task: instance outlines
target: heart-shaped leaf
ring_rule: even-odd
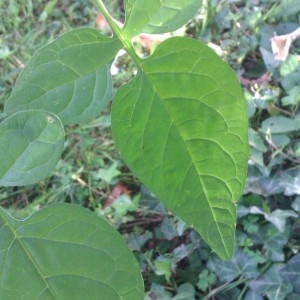
[[[1,209],[0,216],[1,239],[0,244],[1,253],[0,260],[0,299],[54,299],[103,299],[118,300],[123,299],[134,300],[143,299],[143,284],[138,265],[132,253],[116,230],[105,221],[89,211],[78,206],[66,204],[49,205],[23,221],[18,221],[12,218]]]
[[[0,166],[0,185],[5,186],[13,186],[33,184],[44,178],[53,170],[60,158],[64,143],[64,129],[58,117],[51,113],[35,110],[30,111],[22,111],[14,114],[4,120],[0,125],[0,151],[1,155]]]
[[[247,130],[248,124],[243,93],[233,71],[211,49],[195,40],[176,36],[160,44],[153,55],[147,59],[141,60],[139,73],[134,80],[125,85],[117,92],[112,109],[112,128],[117,147],[123,159],[142,182],[163,201],[166,206],[179,217],[194,227],[208,244],[223,258],[229,258],[233,253],[236,211],[235,202],[243,191],[243,185],[246,175],[248,152]]]
[[[72,31],[61,36],[51,43],[43,47],[37,51],[20,75],[12,93],[5,105],[5,112],[9,114],[20,110],[39,109],[52,112],[58,115],[64,124],[72,124],[85,122],[94,118],[105,108],[112,95],[112,82],[110,72],[110,65],[115,56],[122,46],[118,39],[105,36],[93,29],[87,28],[81,28]]]
[[[176,0],[178,1],[170,0],[127,0],[125,3],[126,20],[123,33],[130,38],[140,33],[161,33],[170,32],[176,30],[182,26],[195,15],[200,6],[201,2],[200,0]]]

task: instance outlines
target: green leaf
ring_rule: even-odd
[[[202,291],[206,291],[208,288],[209,287],[216,283],[216,281],[217,279],[215,274],[210,272],[206,269],[204,269],[199,275],[199,281],[198,279],[197,287]]]
[[[133,251],[137,251],[142,252],[141,249],[147,241],[153,238],[153,233],[149,231],[145,231],[144,233],[138,232],[134,232],[129,234],[127,241],[129,248]]]
[[[270,140],[269,141],[273,144],[278,148],[282,148],[288,145],[291,141],[287,134],[271,134],[265,138]]]
[[[125,3],[125,7],[126,19],[123,31],[124,36],[126,36],[130,38],[140,33],[150,33],[154,34],[161,33],[170,32],[178,29],[182,26],[194,16],[200,7],[201,1],[199,0],[180,0],[176,1],[172,0],[127,0]]]
[[[264,167],[263,152],[267,151],[267,148],[264,143],[258,132],[250,128],[249,129],[249,133],[248,131],[249,136],[250,154],[250,158],[252,161],[260,166]]]
[[[107,222],[89,211],[74,205],[64,204],[56,204],[44,208],[23,221],[15,220],[5,213],[3,209],[0,210],[1,234],[1,252],[0,263],[1,267],[0,298],[5,299],[97,299],[126,299],[130,300],[137,299],[143,299],[143,284],[138,265],[132,253],[127,247],[122,238]]]
[[[298,61],[298,58],[296,54],[290,54],[287,60],[280,65],[280,73],[282,77],[281,84],[285,91],[288,93],[296,86],[300,84],[300,65]]]
[[[300,4],[298,0],[286,0],[282,2],[276,2],[277,6],[274,8],[272,10],[270,14],[268,14],[268,18],[280,18],[282,17],[287,18],[291,15],[293,15],[297,14],[300,10]]]
[[[72,31],[61,36],[51,43],[38,50],[24,69],[17,80],[15,87],[5,106],[5,112],[9,114],[20,110],[39,109],[52,112],[58,115],[64,124],[82,123],[95,118],[106,106],[112,95],[112,82],[110,72],[110,65],[116,54],[122,47],[121,43],[115,38],[111,38],[101,35],[97,30],[86,28],[81,28]]]
[[[288,294],[285,300],[299,300],[299,293],[295,294],[297,293],[291,293],[289,294]]]
[[[249,137],[249,145],[254,148],[262,152],[268,151],[267,150],[267,148],[264,143],[258,132],[257,132],[251,128],[249,128],[249,133],[248,131]]]
[[[185,222],[193,226],[202,236],[205,241],[223,258],[228,259],[233,252],[236,211],[235,202],[243,191],[248,159],[247,118],[243,93],[233,71],[213,51],[203,44],[191,39],[181,37],[174,37],[160,44],[153,55],[147,59],[141,61],[140,70],[134,79],[119,89],[113,102],[112,111],[112,131],[122,158],[137,176],[169,209]]]
[[[177,225],[174,221],[174,219],[164,218],[160,226],[161,231],[165,239],[166,238],[167,240],[171,240],[176,237],[179,236],[178,230],[177,229]]]
[[[281,264],[273,264],[268,270],[256,279],[250,282],[249,287],[258,293],[262,295],[266,295],[270,299],[282,300],[286,299],[287,294],[289,294],[292,290],[291,284],[287,281],[283,281],[279,273],[282,266]]]
[[[274,116],[276,117],[271,117],[267,119],[262,122],[261,131],[261,132],[265,133],[278,134],[287,133],[298,130],[299,128],[299,119],[295,119],[295,120],[282,116]]]
[[[300,211],[300,196],[297,196],[296,198],[291,205],[294,210],[299,213]]]
[[[170,300],[173,298],[171,293],[165,290],[164,286],[154,283],[152,283],[151,286],[151,288],[148,294],[150,295],[145,297],[146,300],[152,300],[153,298],[156,299]]]
[[[262,152],[254,148],[250,148],[250,156],[249,158],[252,162],[253,163],[262,167],[266,166],[265,165],[264,161],[263,154]]]
[[[293,286],[294,292],[298,293],[299,296],[300,294],[300,271],[299,267],[300,263],[300,253],[298,253],[289,260],[283,267],[283,268],[279,270],[279,272],[284,281],[288,282]]]
[[[294,106],[298,104],[299,104],[300,100],[300,88],[299,86],[295,86],[289,91],[289,95],[282,98],[281,101],[283,106],[293,105]]]
[[[112,184],[114,179],[119,175],[120,175],[120,171],[118,170],[118,166],[119,167],[117,162],[114,162],[112,165],[105,169],[103,168],[99,169],[99,171],[95,174],[95,178],[99,180],[99,179],[104,181],[110,184]]]
[[[277,209],[270,213],[265,212],[264,210],[258,207],[254,206],[253,205],[250,209],[250,213],[253,214],[262,214],[266,220],[272,223],[280,232],[284,232],[286,225],[286,219],[290,217],[298,218],[298,214],[292,210],[283,210]]]
[[[266,258],[270,261],[277,261],[277,262],[285,260],[285,254],[283,248],[288,243],[289,235],[289,231],[288,227],[284,232],[280,232],[271,224],[269,223],[260,227],[260,230],[251,237],[252,240],[255,245],[263,245],[263,251]]]
[[[259,273],[257,266],[257,262],[239,248],[236,248],[234,256],[231,260],[223,261],[216,257],[210,260],[207,265],[210,271],[214,272],[218,277],[219,281],[223,283],[232,281],[237,278],[241,276],[245,278],[250,279],[256,277]]]
[[[0,125],[0,151],[1,155],[0,166],[0,185],[5,186],[12,186],[27,185],[35,183],[43,179],[53,170],[60,158],[63,149],[64,141],[64,129],[59,119],[54,114],[36,110],[22,111],[14,114],[4,120]]]
[[[171,271],[171,259],[162,255],[156,259],[154,263],[155,267],[155,274],[160,276],[163,275],[168,282],[170,281]]]
[[[191,299],[189,300],[195,299],[195,290],[192,284],[187,282],[180,285],[177,290],[177,294],[176,296],[171,299],[173,300],[182,300]]]
[[[259,294],[254,291],[250,289],[245,295],[245,296],[244,300],[263,300],[263,297],[259,295]]]

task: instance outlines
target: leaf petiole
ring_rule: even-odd
[[[139,65],[141,60],[136,53],[134,49],[130,39],[124,37],[122,29],[119,24],[110,14],[103,3],[102,0],[95,0],[95,2],[98,6],[100,11],[101,11],[112,30],[115,35],[116,33],[116,35],[122,43],[124,47],[127,52],[131,57],[135,63]]]

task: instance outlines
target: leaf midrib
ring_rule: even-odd
[[[5,220],[5,223],[8,227],[12,233],[14,237],[14,241],[10,244],[12,245],[16,241],[18,241],[24,252],[33,266],[34,268],[40,276],[46,287],[50,292],[53,297],[53,299],[58,299],[58,295],[56,295],[53,289],[49,286],[47,281],[43,275],[43,274],[39,267],[35,262],[32,255],[31,255],[30,251],[28,251],[26,247],[23,243],[21,238],[22,237],[17,234],[17,229],[15,230],[11,225],[11,223],[7,216],[6,212],[1,208],[0,213],[1,217]],[[15,220],[13,220],[17,223],[21,221]]]
[[[223,247],[228,257],[231,255],[228,251],[226,244],[220,230],[220,227],[218,226],[219,222],[216,221],[216,216],[212,207],[209,201],[209,197],[207,195],[206,189],[202,179],[200,175],[198,175],[199,180],[201,186],[205,195],[205,199],[210,209],[211,214],[213,218],[213,219],[217,225],[219,236],[219,237],[222,241]],[[142,75],[149,83],[149,84],[152,88],[155,95],[160,99],[163,106],[172,123],[176,125],[175,120],[173,120],[172,116],[167,107],[163,98],[158,95],[160,94],[156,91],[154,83],[152,85],[151,79],[147,76],[147,72],[142,68],[142,64],[140,65],[139,65],[141,73],[141,77]],[[184,145],[185,145],[184,141],[185,141],[177,127],[178,126],[174,126],[178,134]],[[186,147],[188,155],[189,155],[192,162],[194,162],[193,156],[191,154],[188,147]],[[197,174],[198,174],[198,171],[194,165],[194,163],[191,164],[194,168]],[[155,72],[152,72],[151,75],[156,74]]]

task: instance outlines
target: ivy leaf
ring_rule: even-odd
[[[292,210],[283,210],[277,209],[270,213],[269,214],[260,208],[253,205],[250,209],[250,213],[253,214],[262,214],[266,220],[272,223],[280,232],[284,232],[286,225],[286,219],[290,217],[298,218],[298,214]]]
[[[185,222],[193,226],[220,257],[227,259],[233,254],[236,213],[235,202],[243,191],[248,159],[247,118],[243,94],[232,70],[211,49],[195,40],[181,37],[175,37],[167,40],[158,46],[154,54],[147,59],[140,61],[140,69],[135,79],[120,88],[113,102],[112,111],[112,129],[116,144],[122,158],[142,182],[174,213]]]
[[[299,298],[299,294],[293,293],[289,293],[291,294],[288,294],[285,300],[298,300]]]
[[[0,166],[0,185],[5,186],[16,186],[32,184],[41,180],[47,176],[55,167],[60,158],[63,149],[64,141],[64,129],[58,117],[51,113],[35,110],[29,111],[22,111],[14,114],[5,119],[0,125],[0,151],[1,155]]]
[[[294,210],[299,213],[300,211],[300,198],[298,195],[294,201],[293,201],[292,205],[291,205]]]
[[[0,288],[0,299],[7,299],[97,299],[143,299],[143,283],[136,260],[120,235],[108,223],[91,212],[78,206],[67,204],[58,204],[48,206],[23,221],[13,219],[1,208],[0,213],[0,219],[1,237],[0,246],[2,254],[0,258],[0,271],[1,275]]]
[[[153,298],[157,299],[172,300],[172,298],[173,298],[171,293],[165,290],[164,286],[154,283],[152,283],[151,286],[151,288],[147,295],[145,299],[148,300],[152,300]]]
[[[259,295],[259,294],[252,290],[249,290],[245,295],[245,296],[244,300],[263,300],[263,297]]]
[[[292,287],[290,283],[286,281],[283,281],[279,273],[282,266],[281,264],[273,264],[268,270],[256,279],[250,282],[249,287],[258,293],[262,295],[266,295],[270,299],[282,300],[286,299],[286,295],[292,291]]]
[[[238,247],[235,251],[234,256],[231,260],[223,261],[216,257],[210,260],[207,265],[209,269],[216,274],[221,282],[228,282],[232,281],[240,276],[249,279],[256,277],[259,273],[257,266],[257,262],[254,261],[250,256],[245,253]]]
[[[155,261],[154,263],[155,267],[155,274],[161,276],[163,275],[168,282],[170,281],[171,271],[171,262],[170,258],[160,255]]]
[[[294,291],[300,295],[300,272],[299,268],[300,262],[300,253],[298,253],[287,262],[279,271],[279,272],[281,276],[285,282],[289,282],[293,287]]]
[[[39,109],[52,112],[58,115],[64,124],[82,123],[95,118],[106,106],[112,95],[112,82],[110,72],[110,65],[116,54],[122,47],[121,43],[115,38],[110,38],[101,34],[96,30],[88,28],[81,28],[72,31],[61,36],[51,43],[38,50],[21,73],[17,81],[14,89],[5,106],[5,112],[9,114],[22,110],[35,109]]]
[[[137,251],[141,252],[141,249],[147,241],[153,238],[153,233],[149,231],[145,231],[142,235],[140,232],[134,232],[130,234],[127,241],[129,248],[133,251]]]
[[[263,245],[264,252],[266,257],[271,261],[285,261],[285,256],[283,248],[288,242],[289,234],[288,235],[289,230],[287,229],[283,232],[278,231],[272,224],[268,223],[267,225],[261,226],[259,231],[251,236],[252,241],[253,241],[255,245],[259,244]]]
[[[130,38],[140,33],[150,33],[154,34],[170,32],[178,29],[190,20],[196,13],[200,7],[201,1],[199,0],[182,0],[178,1],[168,0],[151,0],[153,1],[145,0],[127,0],[125,3],[125,8],[126,20],[124,27],[123,34]]]

